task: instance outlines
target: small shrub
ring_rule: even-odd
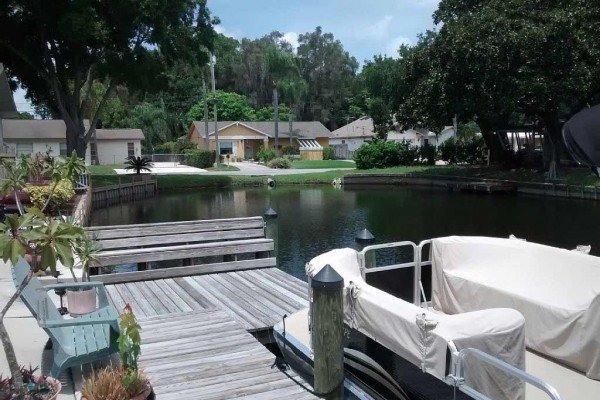
[[[192,150],[197,148],[196,144],[188,140],[177,140],[175,141],[167,142],[155,146],[155,153],[172,154],[183,154],[187,150]]]
[[[327,146],[323,148],[323,160],[334,160],[335,158],[335,153],[333,148],[329,146]]]
[[[399,152],[398,157],[398,165],[413,165],[418,162],[419,152],[419,147],[411,144],[407,141],[402,141],[397,143],[398,151]]]
[[[216,151],[201,150],[194,149],[190,150],[186,150],[184,158],[184,164],[190,166],[198,168],[207,168],[212,167],[215,161],[216,155]]]
[[[256,157],[260,162],[267,163],[277,157],[277,155],[274,149],[268,149],[260,148],[258,152],[257,150]]]
[[[44,400],[49,398],[55,394],[53,386],[47,380],[46,376],[36,374],[38,368],[32,368],[31,366],[27,368],[23,366],[20,370],[25,388],[26,392],[25,397],[17,396],[13,378],[4,378],[0,374],[0,399],[17,399],[40,400]]]
[[[390,142],[382,140],[377,140],[363,145],[354,152],[354,160],[358,169],[386,168],[399,165],[399,159],[400,153],[398,144],[394,142]]]
[[[299,148],[297,147],[290,146],[286,146],[281,149],[281,154],[285,156],[286,155],[299,155]]]
[[[52,195],[48,208],[49,210],[56,211],[64,207],[71,201],[75,194],[72,183],[67,179],[63,179],[58,184]],[[27,184],[24,189],[28,194],[33,205],[42,210],[52,191],[54,184],[46,185],[39,185]]]
[[[279,157],[281,158],[276,158],[270,161],[267,165],[269,168],[280,169],[287,169],[291,168],[292,164],[291,163],[288,159]]]
[[[81,392],[83,397],[92,400],[127,400],[130,398],[122,383],[122,378],[123,372],[121,368],[115,367],[107,367],[97,372],[91,377],[83,382]]]
[[[482,164],[485,160],[485,151],[486,147],[483,138],[478,136],[458,140],[454,137],[450,138],[440,145],[438,147],[440,159],[447,162],[452,165],[457,164],[462,164],[477,165]]]
[[[435,165],[435,163],[437,156],[437,151],[434,145],[426,144],[419,149],[419,158],[422,164],[429,165]]]

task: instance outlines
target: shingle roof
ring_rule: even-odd
[[[340,138],[371,138],[377,135],[374,130],[373,120],[370,118],[363,117],[348,124],[332,132],[330,137],[335,139]]]
[[[319,137],[330,137],[331,132],[319,121],[295,121],[293,124],[293,137],[312,139]],[[263,121],[259,122],[249,121],[218,121],[217,126],[219,131],[226,127],[236,123],[243,124],[264,134],[270,137],[274,137],[274,133],[275,125],[273,121]],[[289,138],[289,121],[280,121],[278,125],[279,135],[280,138]],[[204,121],[194,121],[193,125],[202,138],[205,134],[205,128]],[[209,122],[209,135],[214,134],[214,122]]]
[[[2,125],[3,138],[8,141],[16,139],[46,140],[49,139],[62,141],[66,139],[66,126],[63,120],[29,120],[7,119],[2,119],[0,122]],[[143,132],[139,129],[96,129],[97,140],[110,140],[119,139],[144,140]],[[84,126],[89,128],[89,121],[85,120]]]

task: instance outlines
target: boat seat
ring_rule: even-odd
[[[328,263],[344,278],[344,319],[346,324],[364,334],[428,373],[444,381],[449,371],[451,350],[467,348],[477,348],[523,370],[525,365],[524,320],[520,312],[510,309],[497,309],[483,310],[455,315],[438,314],[412,304],[367,284],[361,274],[358,253],[352,249],[337,249],[316,257],[307,264],[307,273],[310,278]],[[467,384],[491,398],[517,400],[524,399],[524,384],[517,379],[500,372],[494,368],[472,360],[467,363],[466,376]]]
[[[432,305],[447,314],[456,314],[497,307],[508,307],[520,311],[525,318],[526,346],[584,373],[591,379],[600,379],[600,277],[600,258],[572,251],[519,240],[484,237],[452,237],[432,239],[431,250],[432,272]]]

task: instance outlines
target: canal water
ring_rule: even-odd
[[[572,249],[581,244],[592,246],[591,254],[600,255],[600,203],[592,201],[509,195],[490,195],[450,193],[445,190],[402,186],[336,188],[328,186],[287,186],[271,188],[193,189],[161,194],[157,197],[94,211],[92,225],[108,225],[254,216],[261,215],[270,207],[278,211],[278,217],[268,222],[267,235],[276,239],[279,268],[304,280],[304,266],[312,257],[335,248],[356,246],[354,238],[358,230],[367,228],[375,235],[377,243],[407,240],[415,242],[425,239],[449,235],[481,235],[507,237],[511,234],[535,242]]]

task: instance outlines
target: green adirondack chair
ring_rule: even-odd
[[[119,314],[115,307],[110,303],[103,284],[99,282],[90,282],[44,285],[34,276],[21,294],[22,300],[41,326],[50,337],[54,355],[53,364],[50,375],[57,378],[64,369],[105,358],[117,351],[117,340],[119,333]],[[97,310],[87,315],[75,318],[64,317],[60,314],[49,296],[48,291],[61,288],[76,288],[79,287],[95,287],[97,291],[99,306]],[[13,278],[16,288],[22,283],[30,269],[30,265],[22,257],[12,269]]]

